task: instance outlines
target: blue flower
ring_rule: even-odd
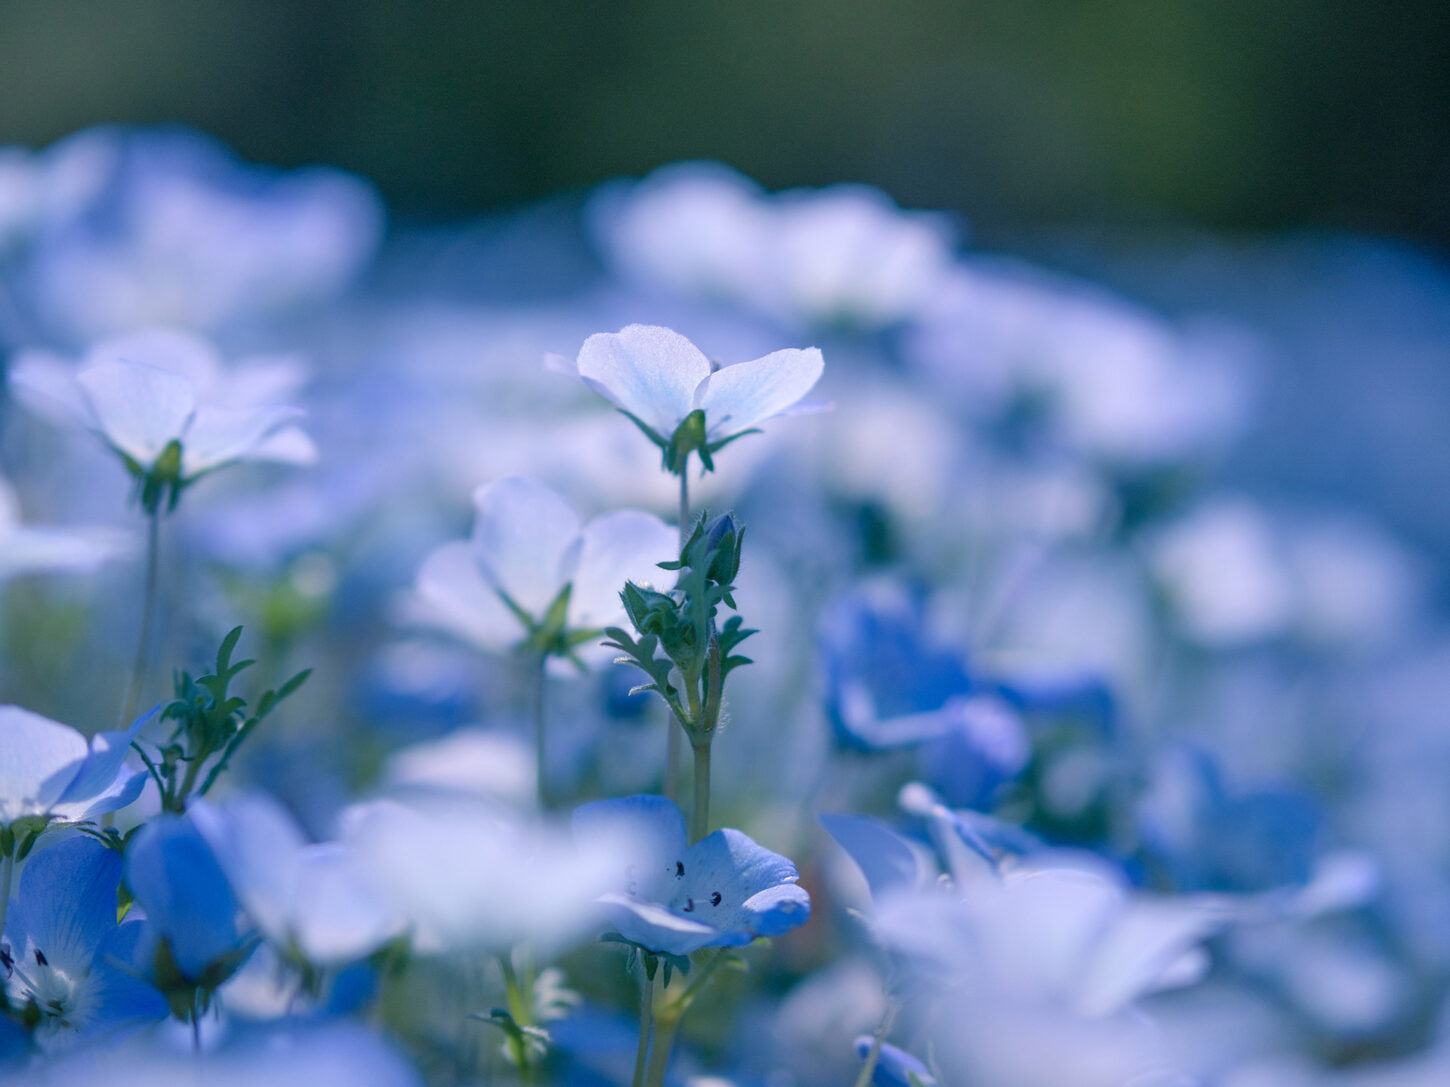
[[[50,820],[81,821],[125,807],[136,799],[144,785],[145,773],[130,770],[123,764],[131,741],[155,710],[137,719],[128,729],[97,733],[89,742],[75,729],[13,704],[0,706],[0,817],[0,829],[8,828],[20,820],[34,820],[41,827]]]
[[[254,945],[240,921],[240,906],[216,857],[189,815],[181,817],[163,816],[144,826],[126,850],[126,881],[145,916],[147,929],[139,959],[144,973],[178,1003],[183,1015],[190,1013],[193,991],[211,992],[237,969]]]
[[[872,1079],[876,1087],[935,1087],[937,1081],[925,1064],[907,1052],[888,1043],[881,1043]],[[858,1054],[863,1060],[867,1058],[875,1043],[872,1036],[864,1035],[855,1039],[854,1043]]]
[[[826,709],[838,745],[845,750],[867,752],[916,744],[944,736],[952,730],[959,703],[952,701],[976,691],[962,654],[927,637],[920,601],[896,585],[867,585],[838,597],[826,610],[819,627],[818,648],[824,681]]]
[[[809,894],[797,885],[798,871],[790,860],[762,847],[738,830],[721,829],[687,848],[685,820],[674,803],[660,796],[640,795],[585,804],[574,812],[574,831],[583,844],[630,842],[632,860],[617,887],[599,900],[610,923],[627,940],[653,952],[682,955],[707,947],[743,946],[758,937],[774,937],[806,922],[810,911]]]
[[[13,1007],[34,1007],[36,1043],[47,1048],[104,1036],[167,1016],[167,1005],[160,993],[130,970],[145,926],[137,922],[117,923],[118,889],[123,863],[119,854],[91,838],[76,836],[41,849],[30,858],[20,878],[19,894],[10,907],[2,947],[6,992]]]
[[[616,333],[598,333],[587,338],[576,361],[577,374],[588,386],[637,422],[661,448],[669,445],[687,418],[697,411],[703,412],[703,429],[697,438],[707,467],[709,454],[720,444],[772,418],[799,409],[800,403],[821,376],[825,363],[818,348],[780,350],[755,360],[716,368],[692,342],[673,330],[659,326],[631,325]]]

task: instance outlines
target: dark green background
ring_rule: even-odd
[[[1450,3],[1328,0],[1000,0],[996,3],[865,0],[398,2],[375,0],[0,0],[0,140],[39,145],[96,121],[186,121],[218,134],[253,159],[283,163],[332,162],[367,174],[405,215],[447,215],[496,206],[689,157],[719,157],[775,187],[850,179],[879,183],[908,205],[958,207],[985,231],[1074,222],[1255,228],[1327,223],[1450,242]]]

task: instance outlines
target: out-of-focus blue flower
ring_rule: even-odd
[[[229,374],[212,345],[194,335],[167,329],[150,329],[98,343],[77,366],[47,352],[36,351],[21,355],[10,372],[10,385],[21,401],[43,415],[78,422],[96,434],[139,479],[160,474],[163,483],[179,487],[220,468],[244,460],[305,464],[315,461],[316,449],[295,423],[304,413],[282,401],[295,393],[302,375],[293,359],[251,359]]]
[[[137,719],[128,729],[97,733],[89,742],[75,729],[15,705],[0,706],[0,829],[23,819],[36,819],[42,828],[47,820],[82,821],[125,807],[138,797],[145,783],[145,773],[131,770],[123,764],[131,741],[155,710]]]
[[[4,936],[3,969],[7,996],[13,1007],[24,1008],[33,1004],[40,1016],[33,1037],[45,1049],[106,1037],[167,1015],[167,1003],[155,988],[136,977],[131,969],[145,926],[137,922],[117,923],[118,891],[123,862],[119,854],[91,838],[77,836],[37,850],[21,873],[18,896],[10,905]]]
[[[214,853],[189,814],[185,816],[161,816],[143,826],[126,851],[126,881],[145,916],[146,937],[140,948],[139,965],[149,978],[170,997],[178,998],[183,1015],[191,1015],[193,991],[211,992],[237,969],[254,945],[242,921],[238,902]]]
[[[659,576],[658,563],[677,557],[678,532],[651,514],[627,509],[608,513],[584,523],[557,493],[529,479],[509,477],[480,488],[475,494],[476,519],[472,541],[449,542],[428,555],[415,582],[421,620],[443,628],[488,651],[502,651],[524,642],[537,633],[566,640],[575,632],[597,630],[624,616],[618,594],[627,580],[646,585]],[[562,616],[551,615],[567,589]],[[562,618],[561,630],[544,629]]]
[[[632,858],[616,888],[599,898],[606,917],[624,939],[652,951],[681,955],[707,947],[742,946],[759,937],[777,936],[806,922],[810,911],[809,894],[797,885],[798,872],[790,860],[760,846],[740,831],[721,828],[688,848],[684,818],[674,803],[660,796],[638,796],[593,802],[576,809],[573,820],[576,835],[587,848],[595,841],[624,841],[631,844]]]
[[[1017,776],[1028,764],[1031,750],[1025,726],[1015,710],[1003,700],[983,695],[950,700],[941,712],[950,719],[950,726],[945,733],[926,743],[919,752],[918,761],[922,776],[941,793],[949,806],[974,807],[988,804],[999,786]]]
[[[872,1082],[878,1087],[935,1087],[937,1081],[925,1064],[908,1052],[888,1043],[882,1042],[879,1047],[876,1066],[873,1071]],[[854,1044],[858,1055],[865,1061],[875,1044],[875,1039],[868,1034],[855,1039]]]
[[[182,129],[134,130],[99,128],[80,133],[43,152],[42,163],[52,171],[49,198],[32,220],[33,256],[25,267],[24,286],[44,324],[63,337],[82,341],[163,322],[212,332],[262,318],[280,318],[335,296],[353,281],[371,258],[382,234],[383,209],[368,183],[336,170],[318,168],[284,172],[242,164],[230,151],[203,135]]]
[[[39,527],[22,523],[18,498],[5,478],[0,478],[0,584],[13,577],[32,573],[88,571],[126,552],[128,539],[124,534],[98,527],[90,528]]]
[[[901,210],[885,193],[867,186],[847,184],[768,195],[746,177],[715,163],[683,163],[666,166],[628,189],[605,187],[597,194],[590,209],[595,235],[618,270],[643,285],[707,301],[737,304],[795,326],[837,326],[872,331],[894,324],[914,313],[929,299],[951,268],[955,233],[944,215]]]
[[[308,843],[291,817],[275,800],[257,792],[233,797],[218,809],[201,800],[188,813],[214,852],[240,902],[265,937],[285,956],[299,957],[313,966],[334,967],[361,959],[398,934],[404,924],[400,913],[376,894],[354,851],[340,843]]]
[[[636,421],[662,448],[669,445],[688,416],[699,410],[705,416],[699,444],[714,446],[755,427],[768,419],[800,409],[801,401],[820,378],[825,364],[818,348],[780,350],[751,361],[717,367],[687,338],[667,328],[631,324],[617,333],[598,333],[587,338],[575,363],[579,376],[589,387]]]
[[[1259,892],[1308,883],[1313,876],[1323,837],[1322,817],[1316,805],[1304,793],[1286,788],[1235,792],[1228,787],[1216,762],[1206,751],[1183,744],[1164,752],[1154,767],[1149,789],[1137,807],[1137,825],[1153,862],[1163,867],[1177,891]]]
[[[838,745],[843,749],[866,752],[912,745],[945,736],[957,725],[964,697],[977,690],[960,652],[931,640],[925,630],[920,602],[899,586],[879,583],[860,587],[837,598],[826,610],[819,624],[817,643],[823,677],[826,709]]]

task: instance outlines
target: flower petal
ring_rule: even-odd
[[[194,386],[188,378],[150,365],[127,361],[106,361],[87,368],[76,376],[101,435],[114,447],[149,469],[169,442],[183,436],[196,405]]]
[[[594,334],[585,341],[578,359],[578,373],[585,383],[610,402],[640,419],[668,441],[680,422],[695,406],[696,388],[710,375],[710,362],[703,353],[684,336],[661,326],[631,325],[614,334]]]
[[[205,405],[197,409],[182,444],[184,478],[190,479],[204,472],[240,459],[251,458],[267,439],[304,415],[300,408],[285,406],[234,409]]]
[[[24,816],[47,814],[77,776],[88,753],[86,741],[77,730],[18,706],[0,705],[0,826]]]
[[[580,527],[577,515],[556,492],[530,479],[511,476],[480,488],[474,495],[476,517],[473,535],[474,554],[485,580],[538,620],[573,576],[578,559]]]
[[[415,579],[416,598],[410,610],[412,619],[425,625],[442,628],[488,652],[503,652],[524,638],[524,629],[502,601],[493,587],[485,581],[477,563],[473,545],[466,541],[457,541],[440,546],[427,556]]]
[[[623,615],[620,593],[626,581],[642,584],[654,584],[670,577],[658,568],[658,563],[677,558],[678,531],[651,514],[633,510],[622,510],[596,517],[584,526],[578,568],[574,577],[569,606],[569,625],[572,629],[601,627]]]
[[[756,360],[725,367],[707,376],[697,392],[692,406],[704,409],[708,436],[712,441],[739,433],[784,412],[804,398],[823,373],[824,359],[817,348],[779,350]]]

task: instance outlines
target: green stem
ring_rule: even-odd
[[[666,717],[667,745],[664,784],[664,795],[669,799],[678,803],[680,782],[683,759],[682,728],[672,712]]]
[[[159,505],[148,517],[147,547],[141,627],[123,709],[121,725],[127,725],[134,719],[137,703],[147,670],[152,626],[156,603],[159,563],[159,531],[161,514]]]
[[[694,785],[693,804],[690,825],[690,840],[692,844],[701,840],[709,832],[710,772],[711,743],[707,739],[704,743],[692,744],[694,759]]]
[[[688,481],[688,455],[685,464],[681,466],[679,478],[678,521],[679,544],[682,554],[688,536],[690,511]]]
[[[539,807],[546,810],[549,806],[549,800],[546,770],[546,723],[545,700],[547,677],[547,653],[537,653],[531,661],[529,681],[536,756],[536,788]]]
[[[679,1022],[679,1014],[673,1013],[661,1016],[656,1015],[653,1050],[649,1059],[645,1087],[663,1087],[665,1074],[672,1051],[674,1038]]]
[[[869,1087],[879,1060],[880,1054],[886,1035],[890,1032],[896,1013],[895,1005],[889,1005],[880,1025],[874,1035],[873,1042],[860,1071],[852,1087]]]
[[[641,1001],[639,1038],[632,1082],[632,1087],[643,1087],[650,1044],[653,1034],[654,1020],[653,1011],[654,984],[641,967],[640,974]]]
[[[191,1013],[191,1030],[194,1055],[200,1056],[202,1047],[201,1039],[199,990],[193,990]]]
[[[14,864],[13,850],[6,853],[0,864],[0,937],[3,937],[4,927],[6,921],[13,878]]]

